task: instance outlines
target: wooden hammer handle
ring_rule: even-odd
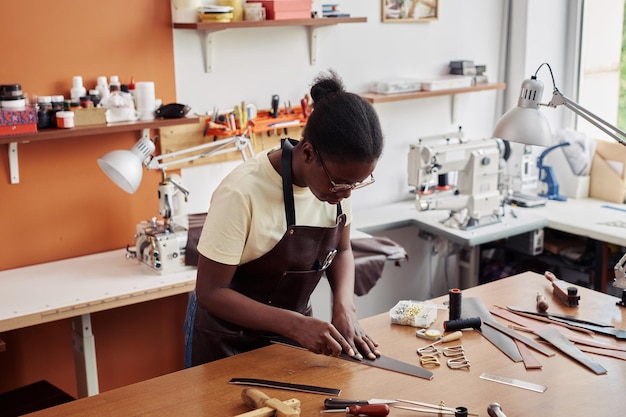
[[[241,414],[240,414],[235,417],[274,417],[277,411],[276,409],[268,406],[260,408]],[[300,408],[301,402],[297,399],[293,398],[282,402],[284,404],[290,407],[297,414],[292,414],[295,416],[300,416]]]

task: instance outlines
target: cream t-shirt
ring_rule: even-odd
[[[275,171],[268,158],[268,150],[243,163],[233,170],[221,183],[213,194],[205,223],[198,244],[198,251],[207,258],[224,264],[233,265],[242,264],[258,258],[271,250],[286,232],[286,219],[282,189],[282,177]],[[296,225],[329,227],[336,224],[337,206],[318,200],[310,191],[308,187],[300,187],[293,185],[294,194]],[[347,224],[352,221],[350,198],[342,200],[342,210],[347,216]]]

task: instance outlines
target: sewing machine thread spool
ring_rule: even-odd
[[[456,320],[460,319],[461,315],[462,307],[462,294],[461,290],[457,288],[449,289],[449,320]]]
[[[444,331],[449,332],[456,331],[464,329],[469,328],[477,329],[481,327],[482,321],[480,317],[475,317],[471,318],[459,319],[454,320],[444,321],[443,325]]]

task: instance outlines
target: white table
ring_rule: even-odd
[[[542,207],[519,209],[519,213],[532,213],[545,218],[547,222],[546,227],[556,230],[593,239],[601,244],[600,254],[596,256],[598,260],[598,272],[600,280],[595,283],[595,289],[603,292],[607,291],[607,285],[613,278],[610,271],[613,265],[609,265],[609,251],[606,243],[626,247],[626,204],[611,203],[601,200],[589,198],[583,199],[569,199],[565,202],[555,201],[548,201],[546,205]]]
[[[78,384],[78,392],[81,397],[98,394],[98,386],[95,345],[91,327],[90,313],[106,310],[192,291],[195,286],[196,270],[192,269],[166,275],[158,275],[142,265],[135,259],[125,259],[125,249],[107,252],[8,270],[0,272],[0,332],[26,327],[67,318],[73,318],[73,337]]]
[[[565,202],[557,201],[548,201],[546,205],[541,207],[519,209],[515,210],[524,214],[529,213],[545,218],[547,222],[546,227],[557,230],[581,236],[585,236],[596,240],[621,246],[626,246],[626,205],[611,203],[605,201],[589,198],[583,199],[569,199]]]
[[[464,247],[467,253],[466,260],[459,263],[459,268],[468,270],[465,277],[461,285],[464,289],[478,285],[478,275],[480,256],[480,245],[539,229],[546,227],[548,222],[544,215],[531,211],[522,211],[505,206],[505,211],[500,222],[475,228],[470,230],[462,230],[446,226],[440,222],[449,216],[449,210],[418,211],[415,206],[415,201],[412,199],[361,211],[355,210],[353,228],[370,233],[406,226],[412,225],[421,230],[454,242]]]

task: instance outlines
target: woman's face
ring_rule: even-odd
[[[339,203],[341,200],[350,196],[353,189],[359,189],[374,182],[372,173],[376,165],[377,160],[370,162],[349,162],[335,163],[329,160],[325,159],[318,152],[314,152],[317,162],[312,164],[310,179],[308,185],[312,193],[321,201],[327,202],[334,205]]]

